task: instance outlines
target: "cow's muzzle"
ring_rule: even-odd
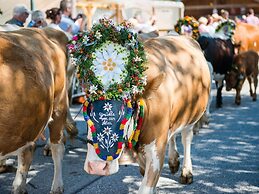
[[[89,174],[99,175],[104,176],[108,176],[110,174],[109,171],[109,164],[105,161],[88,161],[87,164],[87,169],[85,165],[85,168],[86,172]]]

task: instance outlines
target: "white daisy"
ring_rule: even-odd
[[[95,85],[91,85],[89,89],[90,94],[96,94],[97,87]]]
[[[111,137],[111,139],[113,142],[117,142],[119,137],[118,134],[114,133],[113,133]]]
[[[102,35],[98,30],[95,35],[96,38],[99,39],[103,36]]]
[[[100,133],[98,133],[97,136],[97,140],[100,142],[102,142],[104,138],[104,134]]]
[[[105,111],[110,111],[112,108],[112,104],[111,104],[108,102],[104,104],[106,105],[103,106],[103,108]]]
[[[135,62],[139,62],[143,60],[139,57],[137,55],[134,59]]]
[[[110,127],[106,127],[103,129],[103,133],[107,135],[108,137],[110,135],[112,131]]]
[[[142,81],[143,85],[147,85],[147,76],[145,75],[142,79]]]
[[[100,48],[96,49],[96,50],[93,55],[94,57],[93,64],[93,68],[92,68],[97,78],[98,77],[99,78],[103,85],[105,90],[107,90],[111,84],[117,83],[121,83],[125,77],[127,72],[126,71],[125,66],[127,63],[129,52],[127,49],[116,43],[110,42],[112,41],[106,41]]]
[[[86,35],[84,35],[83,39],[83,43],[86,44],[87,44],[88,40],[89,42],[89,37]]]
[[[138,87],[134,85],[132,87],[132,93],[135,94],[139,93]]]

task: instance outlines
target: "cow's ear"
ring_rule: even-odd
[[[149,82],[151,83],[148,83],[146,90],[149,91],[153,91],[157,90],[165,78],[166,74],[165,76],[165,73],[162,73],[160,74],[154,78],[154,79]]]

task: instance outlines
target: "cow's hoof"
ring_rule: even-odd
[[[45,145],[43,149],[43,152],[44,156],[51,156],[52,154],[51,155],[51,150],[49,145]]]
[[[183,174],[181,174],[180,179],[180,183],[183,184],[191,184],[193,181],[193,176],[190,172],[187,176],[183,176]]]
[[[242,103],[239,101],[235,101],[236,105],[240,105]]]
[[[28,194],[27,190],[24,188],[18,187],[17,189],[13,189],[11,193],[12,194]]]
[[[222,103],[218,103],[220,104],[216,104],[216,108],[222,108]]]
[[[172,174],[174,174],[179,170],[180,164],[180,162],[177,157],[177,161],[176,159],[173,163],[169,161],[168,165],[169,163],[169,168]]]
[[[17,168],[16,168],[12,165],[1,165],[0,168],[0,174],[3,173],[5,173],[16,172]]]
[[[50,193],[51,194],[63,194],[64,192],[64,188],[62,187],[58,187],[55,191],[51,190]]]

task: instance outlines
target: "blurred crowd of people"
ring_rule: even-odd
[[[210,14],[212,15],[203,16],[198,19],[199,25],[199,30],[200,34],[205,34],[205,33],[210,35],[214,34],[217,27],[219,23],[221,23],[230,19],[229,16],[229,12],[226,10],[222,9],[220,12],[220,14],[216,13]],[[251,7],[248,11],[248,12],[246,15],[236,16],[234,19],[235,22],[243,22],[254,25],[259,25],[259,18],[256,16],[255,15],[254,11]]]
[[[21,4],[17,4],[13,9],[13,17],[9,20],[4,23],[8,24],[12,24],[16,25],[20,27],[24,27],[25,23],[31,13],[31,20],[28,24],[27,27],[31,27],[42,28],[47,26],[55,29],[64,31],[70,37],[75,34],[86,29],[86,16],[83,14],[78,14],[76,18],[72,18],[72,4],[70,1],[66,0],[61,0],[60,5],[60,7],[56,7],[49,9],[44,13],[44,12],[40,10],[30,11],[26,6],[26,5]]]
[[[45,13],[40,10],[36,10],[31,12],[25,5],[16,5],[13,9],[13,17],[5,23],[9,24],[14,24],[23,28],[26,22],[26,21],[31,13],[31,21],[29,22],[27,27],[35,27],[40,28],[48,26],[65,32],[70,36],[76,34],[80,31],[86,30],[86,16],[83,14],[78,14],[76,18],[72,18],[72,5],[71,1],[67,0],[61,0],[59,7],[55,7],[47,10]],[[198,19],[199,25],[198,29],[200,34],[205,34],[213,35],[218,25],[223,22],[229,20],[229,11],[222,9],[219,14],[215,11],[212,15],[203,16]],[[141,33],[146,33],[157,30],[156,25],[156,17],[153,9],[153,13],[151,15],[147,16],[140,12],[136,12],[134,16],[128,20],[132,23],[132,24],[136,32]],[[249,24],[255,25],[259,25],[259,18],[255,14],[253,9],[249,9],[247,14],[236,16],[234,20],[237,22],[245,22]]]
[[[17,4],[13,9],[13,17],[9,20],[4,23],[8,24],[12,24],[16,25],[20,27],[33,27],[40,28],[48,26],[63,31],[69,35],[73,35],[79,33],[77,32],[86,30],[86,16],[83,14],[78,14],[76,18],[72,18],[72,4],[70,0],[60,0],[60,6],[49,9],[44,12],[40,10],[30,11],[25,5],[21,4]],[[141,12],[136,12],[134,16],[128,20],[132,23],[132,25],[136,32],[140,33],[144,33],[156,30],[155,23],[156,19],[154,14],[150,17]],[[32,19],[28,22],[27,20],[28,18]],[[28,23],[28,25],[24,25]]]

